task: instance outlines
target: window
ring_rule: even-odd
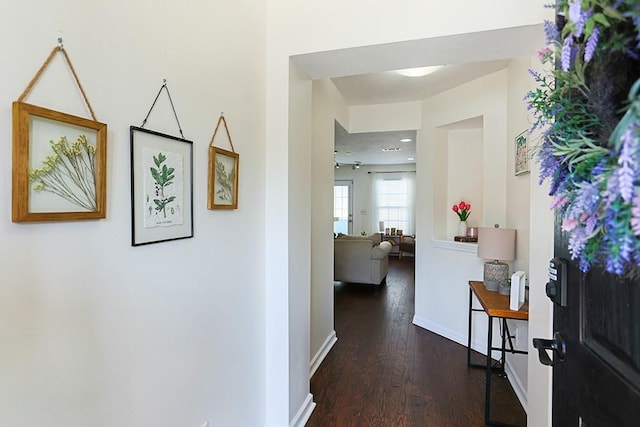
[[[336,181],[334,185],[334,233],[351,234],[351,220],[352,216],[351,195],[353,184],[351,181]]]
[[[375,223],[384,222],[384,228],[394,228],[398,230],[402,230],[404,234],[414,234],[414,196],[413,183],[414,179],[413,174],[407,173],[400,174],[376,174],[373,187],[374,191],[373,198],[375,201],[374,206],[375,218],[371,218]]]

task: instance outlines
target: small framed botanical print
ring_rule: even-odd
[[[529,158],[527,136],[527,131],[524,131],[515,138],[515,176],[519,175],[524,174],[529,172]]]
[[[132,246],[194,237],[193,217],[193,203],[192,142],[184,139],[137,127],[130,126],[131,150],[132,234]]]
[[[106,218],[106,159],[107,125],[96,121],[17,101],[13,103],[13,160],[12,189],[12,222],[63,221]]]
[[[238,205],[238,180],[239,154],[213,146],[209,146],[209,166],[208,189],[208,209],[212,210],[219,209],[237,209]]]

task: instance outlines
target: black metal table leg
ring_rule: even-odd
[[[500,365],[502,369],[503,373],[504,372],[506,360],[506,353],[505,349],[506,343],[506,336],[508,331],[507,326],[507,322],[506,318],[502,318],[501,344],[501,358]]]
[[[485,423],[488,424],[490,423],[490,409],[491,387],[491,373],[492,369],[491,362],[491,356],[493,345],[492,346],[493,330],[492,326],[493,324],[493,316],[488,316],[488,336],[487,345],[486,368],[486,373],[485,396]]]
[[[468,324],[468,329],[467,362],[467,366],[471,366],[471,344],[472,322],[472,290],[470,287],[469,291]]]

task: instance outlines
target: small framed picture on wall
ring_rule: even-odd
[[[528,152],[527,131],[525,131],[517,135],[515,139],[515,176],[519,175],[529,173],[529,156]]]

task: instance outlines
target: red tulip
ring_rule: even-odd
[[[459,208],[460,209],[462,210],[465,209],[465,202],[463,201],[462,200],[458,206]]]
[[[465,209],[469,211],[471,209],[471,205],[470,204],[466,204]]]
[[[452,210],[457,213],[459,209],[457,205],[453,205]]]

